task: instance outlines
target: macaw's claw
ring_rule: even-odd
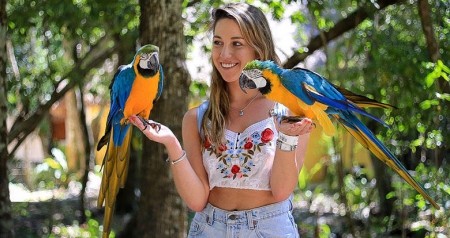
[[[161,129],[161,124],[159,123],[154,122],[150,123],[149,121],[149,125],[154,129],[156,129],[154,130],[158,133]]]
[[[297,116],[281,116],[281,121],[287,122],[289,123],[293,123],[302,121],[305,117]]]
[[[145,127],[141,130],[144,131],[146,130],[148,126],[151,126],[154,130],[155,128],[156,132],[159,132],[161,128],[161,124],[156,122],[152,122],[151,120],[146,120],[138,116],[137,116],[141,121]]]

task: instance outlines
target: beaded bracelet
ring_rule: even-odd
[[[166,162],[170,162],[172,165],[176,164],[180,162],[186,158],[186,153],[183,149],[183,155],[181,157],[174,161],[170,161],[168,157],[166,160]]]

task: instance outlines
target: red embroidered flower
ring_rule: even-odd
[[[219,150],[222,152],[226,150],[227,150],[227,148],[226,144],[222,144],[219,146]]]
[[[208,149],[211,147],[211,143],[208,137],[205,137],[205,148]]]
[[[264,143],[266,143],[272,140],[274,135],[273,131],[269,128],[266,128],[263,132],[262,130],[261,137],[261,141]]]
[[[233,165],[231,169],[232,174],[236,174],[240,171],[240,167],[237,165]]]
[[[248,142],[244,145],[244,147],[247,151],[248,150],[252,149],[253,145],[254,144],[250,141]]]

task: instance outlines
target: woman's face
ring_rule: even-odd
[[[225,81],[230,82],[237,81],[243,69],[247,63],[257,58],[255,50],[249,46],[243,37],[238,24],[236,20],[227,18],[223,18],[217,22],[214,30],[212,56],[213,62]]]

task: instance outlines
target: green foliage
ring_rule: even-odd
[[[196,81],[192,81],[191,85],[190,86],[191,99],[191,103],[190,107],[199,105],[207,96],[209,90],[209,86],[204,82]]]
[[[111,47],[113,37],[120,37],[124,39],[131,37],[135,39],[139,23],[137,2],[123,1],[116,1],[112,2],[87,0],[83,1],[58,1],[54,0],[46,1],[41,0],[27,1],[14,0],[7,2],[8,30],[12,45],[12,51],[15,61],[8,65],[7,71],[9,108],[10,113],[22,114],[35,111],[40,105],[50,100],[56,89],[68,82],[64,80],[82,80],[77,77],[70,78],[71,71],[79,60],[89,55],[91,47],[103,39],[111,39],[102,44],[103,49]]]
[[[69,171],[67,166],[67,162],[65,156],[62,151],[56,148],[52,148],[52,153],[55,157],[44,159],[44,162],[36,166],[34,171],[36,175],[36,183],[38,184],[38,188],[43,189],[53,189],[61,186],[67,188],[69,181]]]
[[[398,198],[395,203],[395,207],[399,212],[404,211],[408,211],[408,216],[404,217],[402,223],[408,223],[412,224],[412,230],[417,230],[421,229],[426,230],[427,237],[435,237],[439,235],[445,235],[445,231],[450,230],[450,218],[446,212],[448,208],[445,204],[450,199],[450,188],[448,185],[450,182],[450,166],[447,164],[441,168],[431,167],[427,167],[422,163],[416,167],[414,172],[415,176],[414,177],[420,184],[424,184],[424,187],[431,197],[435,199],[440,204],[444,206],[438,211],[435,209],[414,189],[406,183],[399,176],[395,176],[394,182],[392,184],[395,190],[387,195],[388,199],[395,197]]]
[[[441,38],[442,55],[443,61],[433,64],[422,62],[429,62],[429,57],[421,23],[417,15],[417,1],[393,5],[376,14],[375,19],[368,19],[351,32],[329,45],[327,63],[329,68],[340,73],[330,78],[337,84],[353,91],[370,97],[382,102],[397,106],[397,110],[385,110],[367,109],[371,113],[378,116],[392,126],[390,130],[372,122],[366,118],[362,118],[385,144],[403,161],[402,157],[416,152],[418,146],[430,149],[445,150],[442,138],[450,138],[448,127],[450,123],[450,111],[447,92],[440,92],[436,86],[426,87],[434,84],[434,80],[439,76],[446,77],[448,69],[444,64],[450,59],[449,42],[441,33],[447,31],[437,25],[435,30]],[[449,5],[438,2],[432,6],[432,11],[442,16],[449,16],[449,12],[441,5]],[[420,155],[415,156],[406,163],[408,168],[414,168],[419,162]],[[449,25],[443,22],[436,19],[433,24]],[[432,153],[426,153],[424,161],[433,159],[427,156]]]
[[[102,237],[102,232],[100,224],[97,220],[91,218],[91,212],[87,210],[85,212],[87,219],[87,224],[80,224],[75,220],[71,225],[59,224],[53,227],[52,231],[49,233],[47,237],[55,238],[58,237]],[[112,230],[109,237],[112,238],[116,237],[115,232]]]
[[[443,78],[447,81],[449,81],[449,77],[448,74],[450,74],[450,68],[445,65],[444,64],[441,60],[437,60],[439,61],[436,63],[428,63],[424,66],[428,69],[433,67],[433,71],[426,76],[425,80],[427,88],[430,88],[438,78],[442,77]]]

